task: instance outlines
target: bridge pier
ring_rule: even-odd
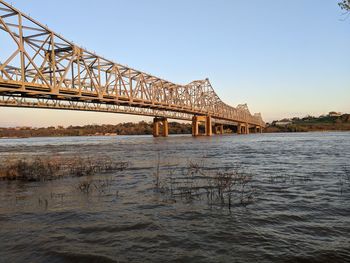
[[[262,133],[262,127],[260,126],[256,126],[255,129],[256,133]]]
[[[160,137],[160,136],[164,137],[168,137],[169,133],[168,122],[167,118],[159,118],[155,117],[153,121],[153,136],[156,137]],[[162,132],[160,135],[160,126],[162,126]]]
[[[253,133],[262,133],[262,127],[258,125],[255,126],[251,129]]]
[[[247,123],[238,123],[237,128],[237,134],[249,134],[250,130],[249,132],[249,124]]]
[[[249,128],[249,124],[247,122],[245,125],[245,134],[249,134],[250,132]]]
[[[192,134],[194,137],[201,136],[212,136],[212,121],[210,116],[197,116],[197,115],[192,118]],[[199,132],[199,125],[200,123],[204,123],[205,130],[204,134]]]
[[[212,136],[213,132],[212,134],[212,120],[210,116],[207,116],[206,119],[206,127],[205,132],[207,136]]]
[[[222,135],[224,132],[224,125],[222,124],[219,124],[215,125],[215,134],[218,135]]]
[[[240,123],[238,123],[237,128],[237,134],[242,134],[243,127],[242,126]]]

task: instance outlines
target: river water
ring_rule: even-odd
[[[189,136],[171,136],[167,138],[155,138],[148,136],[42,138],[0,140],[0,160],[4,161],[14,156],[24,158],[35,155],[75,157],[80,156],[98,157],[106,156],[129,164],[128,169],[107,174],[76,178],[68,177],[57,180],[41,182],[0,181],[0,262],[254,262],[350,262],[350,176],[346,170],[350,168],[350,132],[332,133],[254,134],[243,136],[220,136],[193,138]],[[155,174],[160,174],[161,178],[185,169],[190,163],[199,162],[204,170],[213,171],[227,170],[238,165],[253,177],[254,200],[246,205],[235,204],[230,209],[226,206],[208,203],[205,199],[187,200],[180,198],[169,199],[164,192],[155,189]],[[108,177],[108,190],[95,189],[89,194],[80,191],[78,186],[85,180],[97,181]]]

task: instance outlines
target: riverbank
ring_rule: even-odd
[[[115,125],[105,124],[107,125],[93,125],[77,126],[61,127],[63,126],[41,128],[31,127],[0,128],[0,139],[16,139],[36,137],[58,137],[81,136],[108,136],[131,135],[152,135],[153,129],[153,123],[142,121],[137,123],[122,123]],[[284,119],[267,123],[267,125],[263,132],[265,133],[296,132],[308,132],[331,131],[350,131],[350,113],[337,116],[329,116],[311,117]],[[191,123],[187,123],[169,122],[169,134],[192,134],[192,127]],[[232,133],[228,125],[225,129],[225,133]]]
[[[106,136],[129,135],[151,135],[153,131],[153,122],[148,122],[142,121],[137,123],[122,123],[115,125],[105,124],[107,125],[96,125],[74,126],[65,127],[61,126],[53,127],[40,127],[42,128],[31,127],[0,128],[0,139],[12,138],[10,139],[19,138],[42,137],[57,137],[80,136]],[[169,122],[169,132],[172,134],[191,134],[191,124],[187,123]]]
[[[278,121],[274,121],[268,124],[264,131],[268,133],[283,132],[309,132],[332,131],[350,131],[350,114],[338,114],[334,115],[330,114],[331,115],[315,117],[309,116],[302,118],[283,119]]]

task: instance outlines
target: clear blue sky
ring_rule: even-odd
[[[343,21],[344,17],[335,0],[248,0],[175,0],[171,1],[157,0],[101,0],[97,1],[75,0],[48,1],[44,0],[12,0],[13,5],[67,38],[84,47],[117,62],[139,69],[180,84],[185,84],[196,79],[209,78],[220,97],[226,102],[234,106],[240,103],[247,103],[252,112],[261,112],[266,121],[293,116],[318,115],[332,111],[350,112],[350,19]],[[98,113],[56,111],[51,110],[15,109],[0,108],[0,126],[27,125],[39,126],[96,123],[115,123],[141,119],[126,115]]]

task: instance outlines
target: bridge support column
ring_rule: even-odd
[[[153,136],[156,137],[162,136],[163,137],[168,137],[169,132],[168,127],[168,122],[166,118],[154,118],[153,123]],[[162,125],[162,133],[160,136],[160,125]]]
[[[206,128],[205,130],[206,136],[212,136],[212,121],[210,116],[207,116],[206,119]]]
[[[159,123],[157,119],[158,118],[154,118],[153,123],[153,136],[155,137],[159,137]]]
[[[249,134],[249,124],[247,123],[238,123],[237,128],[237,134]]]
[[[165,117],[165,119],[163,119],[163,137],[168,137],[169,135],[169,128],[168,121]]]
[[[262,127],[258,125],[257,126],[256,125],[254,129],[255,133],[262,133]]]
[[[238,123],[237,128],[237,134],[244,134],[245,132],[244,127],[245,129],[244,125],[243,125],[240,123]]]
[[[199,125],[198,116],[194,116],[192,119],[192,136],[196,137],[197,136],[199,135]]]
[[[218,134],[222,135],[224,132],[224,125],[222,124],[218,124],[216,125],[215,126],[215,134],[220,135]]]
[[[212,136],[212,121],[210,116],[194,116],[192,119],[192,135],[196,137],[205,135],[206,136]],[[199,132],[199,125],[200,123],[204,123],[205,130],[204,134]]]

